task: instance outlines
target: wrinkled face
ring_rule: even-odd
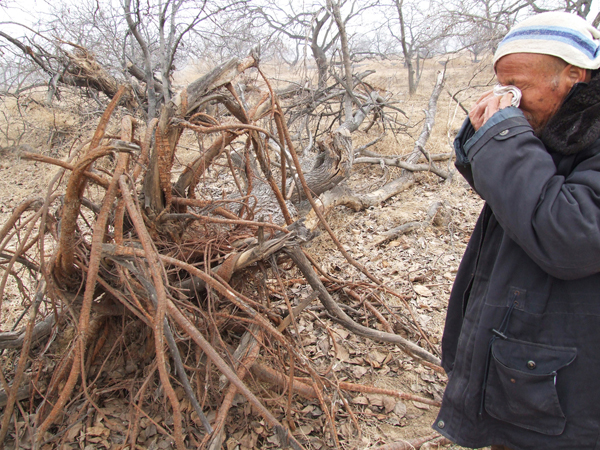
[[[514,85],[522,91],[522,99],[519,107],[538,136],[549,120],[557,111],[573,85],[580,80],[574,81],[571,71],[572,66],[552,56],[539,54],[518,53],[507,55],[499,59],[495,67],[497,78],[502,85]]]

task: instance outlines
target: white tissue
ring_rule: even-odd
[[[521,100],[522,94],[519,88],[511,85],[505,85],[497,84],[493,89],[493,93],[497,96],[502,96],[510,92],[513,96],[511,103],[512,106],[517,107],[519,106]]]

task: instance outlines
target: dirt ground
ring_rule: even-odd
[[[329,223],[348,252],[374,275],[384,280],[387,286],[404,295],[414,316],[435,347],[422,346],[433,352],[439,352],[448,298],[459,263],[482,205],[482,201],[456,171],[447,181],[431,173],[417,173],[412,187],[379,205],[357,213],[340,206],[328,216]],[[322,315],[317,307],[306,311],[298,318],[296,331],[302,336],[303,351],[318,369],[328,370],[333,379],[400,391],[440,401],[447,377],[417,362],[392,345],[378,343],[356,336]],[[367,449],[395,441],[432,435],[431,427],[438,408],[411,400],[400,401],[380,394],[352,393],[348,400],[363,435],[358,437],[351,418],[340,402],[336,423],[342,449]],[[421,130],[423,116],[437,71],[443,68],[437,61],[428,61],[417,95],[409,98],[404,82],[406,70],[392,63],[364,63],[364,68],[377,68],[369,81],[383,90],[392,92],[400,107],[410,118],[407,133],[387,136],[370,150],[386,155],[409,154]],[[100,412],[70,427],[61,438],[61,449],[120,449],[131,417],[127,396],[117,389],[114,396],[100,404]],[[18,143],[31,145],[37,152],[65,158],[76,141],[82,141],[94,126],[81,121],[81,110],[76,108],[51,114],[38,103],[29,106],[28,131],[33,139],[23,138]],[[0,224],[4,223],[22,199],[42,193],[57,169],[21,159],[13,141],[4,139],[0,168]],[[244,399],[238,396],[229,421],[225,446],[228,450],[255,448],[278,448],[277,440]],[[324,433],[326,422],[318,402],[295,397],[293,407],[296,433],[310,449],[329,449],[333,442]],[[450,153],[452,140],[465,115],[445,91],[440,97],[433,134],[426,147],[431,154]],[[365,281],[365,276],[348,264],[326,233],[322,233],[305,247],[331,276],[345,280]],[[164,416],[162,393],[156,392],[156,405],[148,405],[148,415],[141,420],[140,449],[174,448],[172,442],[160,429],[172,426],[172,419]],[[352,176],[346,182],[355,192],[372,190],[400,175],[400,169],[370,165],[355,165]],[[466,87],[478,69],[465,55],[449,62],[445,90],[454,93]],[[0,331],[10,330],[23,312],[18,286],[9,284],[2,303]],[[471,84],[479,86],[459,93],[458,99],[468,108],[492,77],[488,70],[479,74]],[[135,373],[124,359],[112,362],[110,377],[125,384]],[[392,240],[379,244],[383,232],[413,221],[424,222],[422,226]],[[417,335],[409,317],[403,316],[392,322],[397,333],[410,339]],[[356,146],[368,142],[384,130],[376,126],[367,133],[359,131],[352,136]],[[406,312],[406,306],[393,295],[378,299],[393,312]],[[29,421],[24,416],[18,424],[22,430],[21,448],[32,448],[26,430]],[[436,202],[442,202],[433,224],[426,224],[427,211]],[[188,433],[194,435],[193,424],[200,424],[188,403],[186,413],[190,418]],[[265,391],[260,394],[270,406],[283,400]],[[274,79],[287,77],[273,67],[266,67]],[[216,183],[219,175],[214,172],[204,183]],[[302,299],[304,286],[291,287]],[[452,162],[442,161],[440,166],[453,170]],[[185,73],[178,80],[182,83],[194,74]],[[9,367],[10,359],[5,353],[3,367]],[[381,328],[379,323],[368,323],[370,327]],[[53,442],[45,448],[59,448]]]

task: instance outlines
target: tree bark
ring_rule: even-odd
[[[430,136],[434,125],[438,99],[443,87],[445,71],[439,73],[436,83],[431,95],[424,125],[421,133],[405,163],[397,159],[389,161],[392,165],[403,167],[403,172],[400,177],[388,183],[381,188],[367,194],[357,195],[347,188],[339,187],[323,194],[319,199],[321,207],[321,211],[325,216],[334,206],[343,205],[355,210],[359,211],[378,204],[405,190],[414,183],[414,170],[430,170],[444,178],[451,176],[433,165],[431,159],[428,165],[416,164],[422,154],[429,158],[428,154],[424,149],[426,143]],[[307,215],[305,224],[311,231],[318,226],[318,218],[314,210]],[[360,162],[371,162],[371,158],[359,158]],[[381,156],[376,160],[381,161]]]
[[[149,167],[144,180],[143,190],[145,198],[145,206],[149,214],[158,215],[164,210],[171,196],[171,187],[170,177],[176,146],[182,132],[182,128],[170,126],[171,119],[177,116],[185,120],[192,116],[203,103],[204,98],[208,93],[228,84],[237,76],[245,70],[257,64],[258,58],[253,54],[243,60],[234,58],[217,67],[204,76],[191,83],[188,88],[174,97],[172,102],[163,106],[158,122],[156,144],[152,149]],[[184,190],[193,177],[188,174],[186,180],[178,184],[178,189]],[[211,155],[218,156],[224,145],[219,148],[212,148]]]
[[[327,0],[328,7],[332,12],[340,34],[341,50],[342,55],[346,87],[347,91],[344,102],[345,108],[345,115],[347,121],[352,115],[352,103],[350,95],[353,89],[353,83],[351,63],[347,37],[345,25],[341,17],[340,6],[337,0]]]
[[[322,19],[316,19],[316,23],[312,30],[312,33],[310,45],[313,56],[317,65],[318,79],[318,88],[321,90],[326,87],[329,64],[325,49],[319,44],[318,40],[320,32],[326,21],[330,18],[330,14],[326,13]]]
[[[412,54],[407,43],[404,18],[402,10],[403,4],[403,0],[394,0],[397,9],[399,20],[401,35],[401,44],[403,52],[406,67],[408,73],[409,95],[413,95],[416,91],[417,87],[415,81],[415,72],[412,61]]]
[[[131,0],[125,0],[123,6],[125,14],[125,18],[130,31],[138,43],[144,55],[144,74],[147,87],[148,109],[148,118],[150,120],[156,117],[158,104],[154,84],[154,77],[152,67],[151,55],[147,44],[143,37],[140,33],[132,17],[131,4]]]
[[[18,48],[45,72],[50,77],[49,86],[49,100],[54,95],[57,83],[75,87],[87,87],[103,93],[110,99],[114,97],[123,83],[112,76],[101,66],[97,62],[92,53],[83,47],[72,44],[75,49],[72,53],[65,50],[56,42],[57,50],[64,56],[57,60],[62,64],[58,69],[53,67],[48,63],[49,55],[34,51],[31,47],[1,31],[0,36]],[[131,85],[125,85],[125,91],[122,96],[122,101],[127,108],[131,110],[137,108],[138,104]],[[57,59],[53,55],[50,59]],[[139,97],[142,93],[137,93]]]

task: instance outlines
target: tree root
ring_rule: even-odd
[[[68,173],[63,198],[51,182],[46,199],[29,199],[19,206],[0,230],[1,254],[9,259],[0,287],[0,300],[9,274],[20,277],[13,267],[20,264],[35,273],[36,291],[25,332],[0,334],[0,348],[21,350],[15,370],[0,373],[7,400],[0,430],[0,443],[9,434],[10,422],[23,395],[21,383],[28,363],[54,358],[55,367],[45,392],[37,381],[30,381],[30,410],[38,408],[35,420],[36,449],[42,446],[48,432],[64,433],[66,412],[76,411],[77,421],[92,413],[102,417],[100,386],[106,363],[118,350],[135,364],[127,386],[113,388],[128,391],[131,419],[125,440],[132,449],[138,445],[141,416],[154,420],[148,409],[161,403],[148,400],[159,392],[166,400],[161,406],[172,419],[172,426],[156,423],[158,431],[173,438],[178,449],[187,448],[194,440],[185,433],[189,422],[188,405],[202,423],[201,448],[219,449],[239,392],[278,437],[281,447],[304,448],[300,438],[294,435],[293,396],[319,400],[332,446],[342,448],[337,431],[335,397],[341,391],[378,393],[437,406],[439,402],[405,393],[337,381],[332,369],[335,358],[324,369],[307,357],[296,321],[307,307],[318,297],[332,320],[358,335],[393,344],[438,371],[440,358],[394,332],[382,307],[383,295],[370,302],[372,293],[401,295],[388,289],[345,251],[319,209],[313,193],[320,193],[310,179],[322,171],[336,173],[325,183],[327,190],[346,176],[353,159],[350,132],[381,101],[375,97],[320,145],[330,159],[305,178],[278,99],[271,88],[255,107],[246,111],[230,82],[240,73],[258,63],[252,58],[225,65],[192,85],[157,119],[148,124],[143,138],[136,141],[133,117],[121,120],[121,141],[102,142],[119,96],[106,109],[86,152],[76,161],[58,161],[37,155],[26,157],[58,166]],[[286,199],[307,197],[316,216],[347,260],[374,282],[353,284],[328,277],[327,288],[300,247],[314,237],[306,220],[293,221]],[[214,199],[196,187],[210,166],[238,140],[245,139],[247,192],[235,201],[218,195]],[[186,167],[176,183],[172,185],[174,158],[184,129],[208,140],[207,151]],[[59,313],[68,312],[76,325],[71,339],[61,352],[31,351],[41,338],[66,325],[54,322]],[[286,221],[286,226],[253,218],[262,214],[254,205],[253,180],[260,176],[261,171],[277,212]],[[332,296],[334,290],[351,295],[385,327],[385,332],[359,325]],[[276,386],[282,393],[284,417],[257,396],[257,379]],[[239,122],[222,123],[196,109],[208,101],[221,101]],[[271,169],[268,140],[279,145],[282,170]],[[102,310],[116,310],[124,331],[116,337],[110,332],[116,321],[102,316]],[[287,288],[293,282],[313,289],[294,305],[296,295]],[[89,181],[101,187],[88,197],[90,210],[81,208]],[[356,428],[360,427],[347,400],[341,399]],[[101,176],[91,166],[102,159],[107,163]],[[284,168],[293,166],[295,193]],[[213,423],[204,412],[220,405]],[[259,163],[255,174],[250,166],[251,151]],[[234,165],[222,165],[230,170],[231,180],[237,180]],[[36,324],[35,318],[40,306],[44,317]],[[30,287],[21,281],[24,298]],[[33,400],[38,392],[42,397],[41,405]],[[337,354],[337,344],[327,329]],[[325,320],[317,319],[325,330]],[[106,159],[116,156],[116,163]]]

